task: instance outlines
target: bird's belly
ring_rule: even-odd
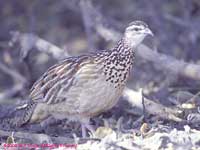
[[[64,103],[60,105],[54,105],[52,111],[53,109],[53,115],[57,118],[66,118],[78,116],[78,117],[82,116],[83,117],[89,117],[87,118],[94,116],[111,108],[116,104],[123,90],[123,87],[121,87],[115,88],[113,84],[109,82],[105,81],[105,77],[100,77],[102,78],[97,78],[84,83],[78,83],[70,89],[66,95],[66,101],[61,103]]]
[[[79,99],[80,103],[81,101],[79,109],[80,113],[84,114],[85,115],[93,116],[105,111],[113,107],[117,102],[122,92],[122,88],[115,88],[113,84],[109,82],[105,81],[105,78],[96,80],[94,80],[92,86],[87,86],[86,84],[80,95]],[[100,81],[97,80],[102,80]]]

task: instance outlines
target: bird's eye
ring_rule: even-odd
[[[140,28],[136,28],[133,30],[138,31],[140,30]]]

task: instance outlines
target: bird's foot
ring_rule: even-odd
[[[85,138],[87,138],[87,134],[86,129],[89,130],[89,135],[91,136],[88,136],[94,138],[95,136],[95,131],[93,126],[89,124],[81,124],[82,133],[82,137]]]

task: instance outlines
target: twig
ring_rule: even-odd
[[[82,14],[83,21],[85,28],[86,33],[88,41],[88,44],[90,48],[90,50],[94,50],[95,48],[95,46],[94,43],[95,45],[94,38],[93,39],[94,36],[92,31],[93,25],[94,27],[93,22],[90,11],[91,11],[91,7],[93,6],[89,5],[92,3],[88,0],[80,0],[80,6]]]
[[[16,101],[10,100],[7,99],[13,96],[18,92],[22,90],[24,86],[22,85],[24,84],[18,83],[17,84],[12,87],[12,88],[5,90],[1,92],[0,93],[0,104],[6,104],[4,103],[8,104],[12,104]]]
[[[139,46],[137,50],[137,54],[145,60],[153,62],[156,67],[158,67],[162,70],[166,70],[169,71],[175,75],[179,75],[187,77],[192,79],[199,80],[200,80],[200,65],[189,63],[175,59],[174,57],[159,53],[155,51],[153,51],[149,48],[143,44]]]
[[[11,46],[15,43],[19,42],[19,43],[21,47],[22,55],[23,58],[27,56],[28,52],[33,48],[36,47],[39,51],[47,53],[52,55],[54,58],[59,59],[65,58],[70,55],[67,52],[60,48],[52,44],[47,41],[42,39],[35,35],[30,33],[21,33],[17,31],[12,31],[14,32],[11,32],[12,37],[10,42],[9,45]]]
[[[22,90],[27,81],[25,77],[24,77],[19,73],[16,71],[12,69],[12,70],[6,66],[4,64],[0,63],[0,70],[5,73],[12,77],[13,79],[13,80],[17,81],[16,85],[13,85],[13,87],[11,89],[2,91],[1,93],[0,91],[0,101],[4,101],[0,103],[9,102],[4,100],[6,99],[13,96],[14,95],[18,92]]]
[[[20,82],[25,83],[26,81],[26,80],[22,75],[15,71],[10,69],[6,66],[4,64],[0,63],[0,70],[9,75],[15,79],[19,80]]]
[[[123,93],[123,95],[124,99],[128,101],[134,107],[136,107],[140,109],[140,111],[136,110],[133,111],[137,111],[136,113],[142,114],[143,112],[142,98],[143,100],[144,98],[145,111],[149,113],[150,114],[156,115],[160,117],[168,120],[172,120],[178,122],[184,121],[181,118],[177,117],[180,113],[183,113],[177,108],[169,108],[157,103],[153,102],[153,101],[146,98],[142,96],[142,95],[141,91],[137,92],[132,90],[128,88],[126,88]]]
[[[190,25],[189,22],[187,22],[184,20],[180,18],[173,16],[170,14],[166,13],[165,15],[164,13],[164,17],[170,21],[172,21],[172,22],[177,24],[178,25],[185,27],[188,27]]]

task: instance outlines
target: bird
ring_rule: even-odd
[[[99,51],[78,56],[69,57],[52,66],[35,82],[30,90],[30,93],[28,97],[29,101],[22,106],[18,106],[17,110],[22,112],[20,114],[14,122],[18,126],[30,123],[39,123],[51,116],[58,119],[64,119],[66,118],[70,120],[79,121],[82,127],[82,134],[85,135],[87,129],[92,132],[90,125],[90,118],[95,116],[112,108],[118,101],[126,85],[131,69],[132,69],[135,57],[135,51],[147,35],[153,36],[153,33],[145,22],[141,21],[133,21],[126,27],[122,37],[115,45],[113,48]]]

